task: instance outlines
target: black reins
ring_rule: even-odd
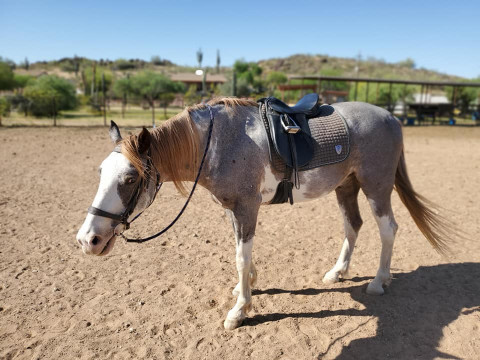
[[[107,212],[92,206],[89,207],[88,212],[91,214],[109,218],[118,221],[125,226],[119,235],[124,238],[126,242],[142,243],[159,237],[167,231],[177,222],[184,212],[192,197],[198,183],[203,167],[209,147],[214,123],[213,109],[207,103],[206,105],[210,114],[210,122],[207,141],[202,159],[199,168],[198,172],[191,191],[184,205],[179,213],[171,223],[162,230],[155,234],[145,238],[127,238],[122,232],[130,228],[130,224],[140,216],[143,212],[143,211],[138,214],[128,223],[128,219],[133,212],[137,204],[139,198],[143,190],[148,189],[149,178],[152,167],[156,173],[156,186],[155,193],[150,203],[145,209],[144,211],[152,204],[155,199],[158,192],[163,184],[160,180],[160,175],[153,163],[151,156],[150,150],[149,150],[146,167],[146,173],[148,177],[146,179],[142,178],[132,195],[124,212],[120,215]]]

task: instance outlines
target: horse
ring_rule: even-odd
[[[172,182],[181,194],[187,194],[186,182],[192,182],[196,177],[204,148],[209,142],[210,150],[204,154],[203,169],[197,176],[198,183],[210,192],[214,200],[222,205],[232,222],[236,243],[236,264],[239,280],[232,294],[238,298],[224,321],[225,329],[235,329],[242,324],[252,306],[251,290],[256,281],[257,272],[252,261],[252,250],[258,214],[260,206],[269,204],[283,175],[272,166],[269,154],[269,140],[256,102],[244,99],[225,97],[211,100],[207,103],[190,106],[158,127],[150,131],[143,128],[139,134],[122,138],[118,127],[113,121],[108,132],[115,148],[100,165],[100,183],[91,207],[98,211],[89,211],[76,237],[86,255],[107,255],[112,249],[116,239],[128,227],[130,222],[145,210],[153,201],[160,185],[164,182]],[[394,188],[421,232],[436,251],[445,252],[450,234],[447,219],[437,214],[433,204],[413,189],[406,169],[401,121],[384,109],[362,102],[344,102],[331,105],[344,119],[350,135],[350,154],[344,161],[298,173],[301,187],[291,190],[296,202],[312,200],[334,191],[343,216],[345,236],[339,257],[332,269],[325,273],[323,282],[329,284],[337,283],[341,277],[346,277],[357,237],[362,224],[357,199],[360,188],[365,194],[378,225],[381,241],[381,252],[378,272],[365,291],[372,295],[382,295],[391,278],[390,265],[395,236],[398,228],[391,206],[391,195]]]

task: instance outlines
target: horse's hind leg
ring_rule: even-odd
[[[333,268],[327,272],[323,279],[323,283],[334,283],[338,281],[340,276],[344,276],[347,274],[358,233],[362,225],[362,220],[359,211],[357,199],[360,186],[354,175],[350,175],[336,190],[337,200],[344,219],[345,238],[339,258]]]
[[[390,267],[394,241],[398,226],[395,220],[391,206],[391,191],[382,196],[371,197],[367,196],[374,215],[379,228],[382,245],[380,263],[377,273],[373,281],[367,286],[367,293],[373,295],[380,295],[384,294],[383,285],[388,285],[391,280],[390,271]]]

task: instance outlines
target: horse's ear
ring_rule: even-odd
[[[144,154],[150,148],[151,140],[151,136],[149,131],[144,127],[138,136],[138,150],[139,154]]]
[[[122,137],[121,137],[119,128],[113,120],[111,120],[111,126],[110,124],[109,134],[112,141],[115,145],[122,140]]]

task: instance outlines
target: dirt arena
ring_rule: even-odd
[[[0,359],[310,359],[479,359],[480,344],[480,128],[417,127],[405,129],[406,159],[412,181],[418,191],[448,209],[447,215],[467,232],[469,239],[452,244],[453,254],[447,259],[437,254],[422,237],[395,193],[393,205],[399,227],[392,260],[393,281],[382,297],[372,297],[365,293],[366,286],[376,273],[380,250],[379,234],[364,195],[360,194],[360,207],[364,221],[354,254],[349,278],[335,285],[324,285],[321,278],[335,263],[344,238],[342,219],[333,193],[319,200],[293,205],[266,206],[261,209],[253,256],[260,276],[253,294],[253,310],[241,328],[231,331],[223,330],[224,317],[235,302],[231,292],[237,281],[233,232],[220,206],[215,204],[203,188],[198,191],[182,219],[162,238],[144,245],[128,244],[118,240],[111,254],[105,257],[84,256],[74,237],[95,194],[98,182],[97,167],[112,148],[106,128],[0,128]],[[167,224],[177,213],[184,201],[171,186],[164,186],[156,202],[135,224],[128,234],[136,236],[151,234]]]

